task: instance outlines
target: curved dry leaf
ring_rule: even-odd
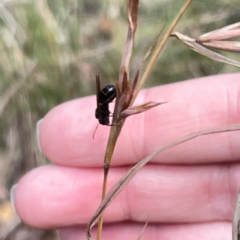
[[[196,40],[189,37],[185,35],[178,32],[176,32],[171,35],[172,36],[174,36],[186,45],[193,49],[195,51],[203,55],[216,61],[225,63],[233,66],[240,67],[240,62],[233,60],[224,56],[220,54],[210,50],[197,42],[196,41]]]
[[[240,129],[240,124],[233,124],[235,125],[231,125],[215,128],[202,131],[195,132],[187,135],[174,141],[169,144],[162,147],[152,153],[132,167],[127,173],[123,175],[119,181],[112,187],[103,200],[91,219],[87,227],[86,236],[88,240],[89,240],[91,236],[90,231],[91,229],[102,215],[104,211],[109,205],[118,195],[141,168],[145,165],[154,157],[160,153],[180,144],[200,136],[219,133],[224,132],[235,131],[239,131]]]
[[[156,102],[148,102],[146,103],[141,105],[130,107],[122,112],[120,116],[124,118],[125,118],[132,115],[141,113],[150,109],[159,105],[167,103],[167,102],[158,103]]]
[[[123,80],[124,72],[128,73],[129,66],[132,54],[134,43],[135,31],[136,33],[137,26],[138,12],[139,0],[129,0],[128,5],[128,24],[129,22],[128,33],[125,48],[122,58],[121,65],[119,73],[119,79],[120,87],[123,85],[121,84]]]

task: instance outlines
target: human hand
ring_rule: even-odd
[[[104,213],[103,239],[126,240],[136,240],[147,220],[148,224],[141,240],[196,239],[225,239],[231,239],[231,221],[237,193],[240,188],[240,147],[240,132],[229,132],[225,133],[202,136],[173,148],[157,156],[137,174]],[[15,195],[15,205],[18,213],[24,222],[30,225],[41,228],[62,228],[60,232],[63,240],[80,239],[85,239],[86,225],[100,203],[103,172],[102,168],[105,149],[110,128],[105,126],[99,126],[93,141],[92,136],[97,122],[94,116],[96,105],[96,97],[88,97],[71,101],[58,106],[50,111],[44,118],[41,124],[39,135],[41,146],[44,153],[56,165],[47,165],[33,170],[24,176],[18,184]],[[142,91],[137,100],[136,104],[150,101],[167,103],[144,113],[129,117],[126,122],[119,138],[113,158],[108,181],[109,189],[128,169],[127,165],[133,165],[156,149],[192,132],[236,123],[240,123],[240,74],[227,74],[162,86]],[[96,229],[92,233],[92,239],[95,239]]]

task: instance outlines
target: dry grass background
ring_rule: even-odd
[[[16,222],[14,212],[9,203],[9,189],[25,173],[36,166],[48,163],[46,159],[38,153],[35,138],[35,130],[36,122],[43,117],[53,107],[65,101],[95,93],[95,75],[99,74],[104,84],[115,81],[117,77],[123,48],[125,43],[127,27],[126,20],[126,1],[120,0],[106,0],[102,1],[94,0],[64,0],[52,1],[43,0],[39,1],[29,0],[0,0],[0,107],[0,202],[0,240]],[[168,44],[151,75],[147,87],[162,84],[219,73],[236,72],[237,68],[215,62],[190,50],[174,39],[170,39]],[[189,36],[196,37],[203,33],[240,21],[240,8],[238,0],[220,0],[212,2],[205,0],[194,0],[190,8],[176,29]],[[154,42],[161,29],[169,24],[183,4],[182,0],[144,0],[140,2],[138,28],[132,66],[134,73],[150,45]]]

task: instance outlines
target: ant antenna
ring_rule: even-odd
[[[99,125],[98,123],[93,133],[93,137],[92,135],[93,139],[94,139],[95,134]]]

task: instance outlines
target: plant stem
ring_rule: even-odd
[[[153,54],[139,83],[136,89],[136,91],[134,99],[131,101],[134,101],[139,91],[140,91],[144,84],[151,71],[152,68],[160,54],[167,41],[173,30],[177,24],[184,13],[187,9],[190,4],[191,4],[192,0],[187,0],[186,2],[180,10],[178,14],[170,26],[167,32],[164,37],[160,41],[157,45],[157,46]]]

